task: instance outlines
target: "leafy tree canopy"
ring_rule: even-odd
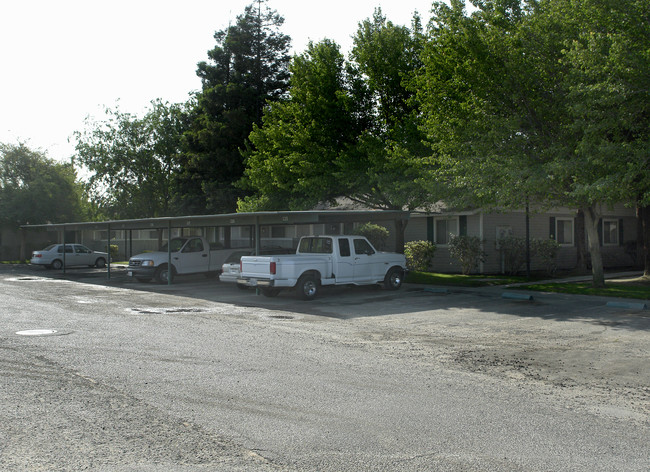
[[[0,144],[0,224],[13,228],[26,224],[41,224],[84,220],[87,208],[82,197],[82,186],[76,182],[76,173],[72,164],[55,162],[47,157],[43,152],[30,149],[25,143],[13,144]]]
[[[180,169],[181,138],[185,129],[186,116],[183,105],[165,103],[156,99],[142,117],[122,112],[117,108],[105,110],[106,119],[102,121],[86,118],[86,130],[76,133],[76,162],[89,171],[88,190],[91,197],[106,217],[119,219],[167,216],[173,214],[179,205],[175,205],[174,194],[175,177]]]
[[[563,205],[581,208],[586,216],[595,284],[603,284],[597,229],[601,205],[623,201],[633,201],[647,180],[639,171],[644,164],[643,149],[647,149],[647,75],[648,3],[643,1],[575,0],[571,2],[502,0],[482,0],[476,3],[480,10],[468,16],[461,1],[453,0],[450,5],[436,3],[423,59],[424,67],[418,79],[418,97],[423,106],[426,133],[436,153],[437,177],[448,183],[457,195],[484,205],[507,207],[521,206],[525,198],[549,205]],[[619,182],[635,182],[636,192]],[[632,65],[641,67],[641,73],[631,71]]]
[[[328,40],[309,45],[307,52],[293,59],[289,97],[280,103],[272,105],[265,116],[264,123],[251,134],[252,147],[247,154],[246,182],[258,194],[240,202],[239,210],[299,208],[312,208],[316,203],[344,196],[373,208],[394,209],[413,208],[429,201],[432,195],[422,185],[421,157],[429,153],[422,143],[423,136],[418,128],[418,115],[414,95],[406,87],[418,66],[421,37],[418,17],[414,19],[414,31],[389,23],[378,9],[374,16],[359,25],[350,62],[345,62],[336,44]]]

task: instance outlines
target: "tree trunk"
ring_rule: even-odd
[[[598,231],[598,227],[600,216],[594,205],[588,207],[582,208],[585,219],[585,227],[588,238],[588,243],[591,260],[593,280],[594,287],[600,288],[605,287],[604,276],[604,271]]]
[[[396,240],[395,241],[395,252],[402,254],[404,253],[405,237],[405,230],[409,220],[397,219],[395,221]]]
[[[585,224],[584,213],[582,210],[578,210],[577,215],[575,222],[576,226],[575,234],[576,238],[577,263],[576,265],[577,269],[581,272],[585,272],[587,269],[587,252],[585,234]]]
[[[641,223],[642,243],[642,254],[644,266],[644,276],[650,276],[650,206],[645,206],[641,207],[638,207],[638,217]]]

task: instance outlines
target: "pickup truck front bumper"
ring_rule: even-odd
[[[138,279],[150,279],[154,278],[156,269],[155,267],[137,267],[127,266],[127,277],[130,277]]]

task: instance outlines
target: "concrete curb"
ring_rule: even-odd
[[[616,308],[632,309],[643,310],[647,309],[647,304],[643,303],[625,302],[608,301],[605,306]]]
[[[501,298],[508,299],[519,300],[532,301],[534,300],[533,296],[529,294],[510,292],[504,292],[501,294]]]

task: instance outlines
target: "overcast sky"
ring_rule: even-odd
[[[74,151],[72,132],[83,129],[83,119],[90,114],[101,119],[103,106],[139,114],[157,97],[170,102],[185,102],[190,92],[200,89],[200,82],[195,73],[197,63],[207,59],[207,51],[215,46],[214,32],[223,29],[241,13],[252,0],[7,0],[0,3],[0,143],[27,142],[28,146],[46,151],[50,158],[67,160]],[[268,4],[286,19],[282,31],[292,37],[293,53],[303,52],[309,40],[334,39],[347,54],[359,22],[371,16],[378,5],[391,22],[409,27],[414,11],[418,11],[425,25],[429,18],[432,0],[330,0],[325,2],[301,0],[270,0]]]

